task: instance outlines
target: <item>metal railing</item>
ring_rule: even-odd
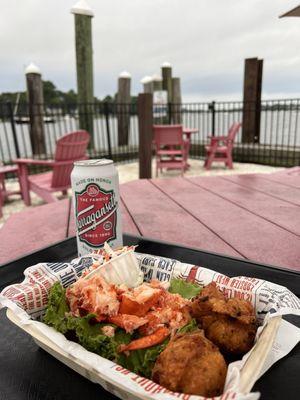
[[[26,158],[49,159],[55,156],[56,141],[66,133],[78,130],[83,122],[93,121],[89,130],[91,134],[91,142],[88,149],[89,157],[94,158],[110,158],[117,162],[126,162],[138,159],[138,127],[137,106],[133,104],[128,105],[108,103],[77,105],[62,105],[58,106],[48,105],[43,105],[41,115],[39,106],[35,114],[41,129],[34,133],[32,131],[33,127],[29,117],[28,104],[19,105],[17,114],[13,112],[15,106],[10,103],[0,103],[0,161],[6,164],[11,164],[15,158]],[[128,140],[120,142],[118,132],[128,129]],[[35,140],[34,134],[42,134],[42,140]],[[40,170],[40,168],[33,168],[33,170]]]
[[[234,122],[242,122],[243,126],[236,139],[233,157],[235,161],[284,166],[300,165],[300,98],[291,100],[268,100],[262,101],[259,109],[253,104],[245,104],[241,102],[212,102],[159,105],[153,105],[153,120],[155,124],[180,123],[189,128],[197,128],[197,133],[192,134],[190,156],[196,158],[204,158],[209,135],[226,135],[230,126]],[[92,138],[88,151],[91,158],[110,157],[116,162],[125,162],[137,160],[139,147],[138,138],[138,112],[136,104],[102,103],[76,105],[72,104],[55,105],[44,105],[38,108],[42,113],[40,120],[42,140],[33,143],[32,131],[27,104],[20,104],[16,113],[13,103],[0,103],[0,161],[9,164],[17,157],[53,158],[56,140],[64,134],[78,129],[83,124],[90,127]]]
[[[219,136],[227,135],[230,126],[235,122],[242,122],[242,127],[237,136],[234,143],[233,157],[235,161],[288,167],[300,165],[300,99],[286,99],[282,100],[263,100],[258,108],[255,103],[229,102],[191,103],[179,105],[173,104],[166,106],[154,106],[154,122],[158,124],[163,123],[181,123],[184,127],[195,128],[199,131],[191,136],[191,144],[190,157],[204,158],[206,153],[205,147],[209,142],[208,136]]]

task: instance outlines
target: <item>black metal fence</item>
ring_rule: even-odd
[[[192,134],[190,156],[194,158],[205,158],[205,146],[209,143],[208,136],[214,136],[227,135],[230,126],[235,122],[241,122],[242,126],[235,140],[233,155],[235,161],[287,167],[300,165],[300,99],[286,99],[282,100],[263,100],[258,108],[255,103],[230,102],[192,103],[179,105],[159,106],[154,106],[154,123],[181,123],[184,127],[196,128],[197,132]]]
[[[124,105],[109,103],[92,104],[76,106],[72,105],[63,105],[55,106],[51,105],[43,106],[43,113],[37,115],[42,121],[42,129],[43,141],[37,141],[34,147],[34,145],[30,134],[32,129],[28,111],[28,105],[24,104],[18,107],[18,111],[14,113],[14,106],[10,103],[0,103],[0,159],[5,163],[11,163],[16,157],[26,158],[30,157],[41,158],[49,158],[54,156],[56,141],[66,133],[78,130],[82,119],[88,120],[92,119],[92,128],[90,129],[92,138],[88,151],[91,158],[102,157],[108,157],[113,158],[115,162],[128,161],[137,159],[138,151],[138,137],[137,106],[133,104],[131,105]],[[130,121],[129,126],[128,142],[124,144],[120,144],[118,140],[118,124],[120,119],[125,117]]]
[[[159,105],[153,105],[153,119],[155,124],[180,123],[186,127],[198,129],[192,135],[190,156],[199,159],[204,158],[209,135],[226,135],[230,126],[234,122],[244,122],[244,126],[236,138],[233,157],[235,161],[284,166],[300,165],[300,98],[290,100],[270,100],[262,101],[259,110],[254,105],[241,102],[212,102]],[[11,103],[0,103],[0,160],[5,163],[11,163],[15,158],[20,157],[50,158],[54,156],[56,140],[68,132],[78,130],[83,121],[91,121],[92,141],[88,150],[91,158],[110,157],[116,162],[125,162],[137,160],[138,156],[138,112],[136,104],[99,103],[82,105],[43,105],[41,118],[43,140],[34,146],[30,135],[31,129],[27,104],[19,105],[18,109]],[[250,117],[255,114],[255,118]]]

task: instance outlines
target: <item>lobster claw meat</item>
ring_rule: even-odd
[[[117,315],[109,317],[108,320],[109,322],[114,324],[123,329],[128,333],[132,333],[134,330],[139,328],[140,326],[144,325],[149,321],[145,318],[143,318],[133,315],[121,314],[117,314]]]
[[[121,300],[119,311],[119,313],[123,314],[127,314],[134,315],[141,317],[145,316],[148,311],[154,306],[156,305],[161,295],[161,289],[152,289],[148,296],[145,298],[137,297],[135,298],[126,294],[123,294]]]
[[[127,345],[121,345],[119,348],[119,352],[142,349],[154,346],[155,345],[159,344],[165,340],[170,334],[170,330],[165,327],[159,327],[153,334],[146,336],[140,338],[132,341]]]

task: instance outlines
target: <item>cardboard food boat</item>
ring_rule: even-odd
[[[174,397],[184,400],[191,399],[204,399],[200,396],[173,393],[148,379],[139,376],[108,360],[88,351],[78,344],[67,340],[63,335],[52,328],[41,322],[30,319],[27,313],[10,300],[4,300],[0,297],[3,306],[8,306],[7,317],[15,324],[32,336],[37,345],[74,370],[91,381],[99,384],[113,394],[123,399],[157,399],[162,400]],[[265,363],[270,353],[281,323],[281,313],[279,312],[274,315],[268,315],[252,349],[243,359],[241,368],[234,366],[227,375],[225,387],[225,394],[219,399],[254,400],[260,398],[258,393],[250,393],[254,384],[264,371]],[[125,284],[129,287],[135,287],[143,282],[143,273],[137,257],[134,253],[134,248],[127,249],[123,253],[115,253],[107,246],[106,253],[110,255],[110,259],[104,263],[101,259],[100,265],[95,269],[95,263],[83,280],[99,274],[109,282],[117,284]],[[206,283],[214,279],[216,275],[214,271],[202,268],[202,272],[207,276]],[[195,268],[188,264],[182,264],[176,261],[178,265],[174,267],[179,272]],[[71,261],[70,265],[80,265],[81,259]],[[296,309],[294,313],[299,315],[300,311]],[[155,256],[143,255],[147,258]],[[49,266],[44,263],[45,268]],[[29,267],[33,269],[38,266]],[[290,291],[290,296],[294,296]],[[159,256],[156,261],[159,262]]]

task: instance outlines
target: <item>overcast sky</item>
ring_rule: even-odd
[[[95,14],[92,22],[93,26],[94,69],[95,95],[100,97],[116,92],[117,76],[124,69],[132,73],[132,92],[136,95],[141,89],[140,79],[144,76],[159,73],[161,62],[168,61],[173,65],[173,75],[181,77],[184,101],[235,99],[240,99],[242,95],[244,58],[257,57],[264,59],[263,82],[263,98],[300,97],[300,18],[277,19],[279,15],[298,5],[300,0],[87,0]],[[53,81],[60,90],[76,89],[75,66],[74,17],[69,11],[77,0],[0,0],[1,7],[0,20],[1,31],[0,40],[0,92],[25,90],[24,68],[31,60],[41,68],[43,79]]]

